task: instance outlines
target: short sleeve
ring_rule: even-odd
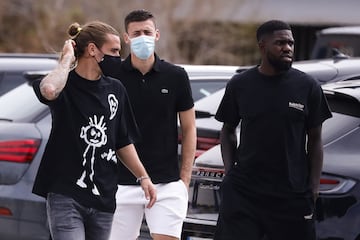
[[[40,89],[40,85],[41,79],[34,81],[32,85],[34,90],[35,94],[41,103],[42,103],[49,106],[49,107],[53,107],[55,106],[57,102],[61,101],[60,98],[61,100],[63,96],[63,92],[61,92],[57,98],[53,100],[49,100],[44,97],[41,93]]]
[[[179,80],[177,90],[178,90],[176,107],[178,112],[183,111],[189,110],[190,109],[194,106],[194,102],[192,97],[192,93],[189,79],[188,75],[184,69],[180,67],[180,70],[178,74],[179,76]]]
[[[221,122],[229,124],[235,127],[239,124],[240,120],[239,108],[238,108],[236,91],[234,84],[234,76],[226,86],[225,94],[224,95],[217,110],[215,117],[215,119]]]
[[[43,97],[43,95],[41,93],[40,89],[40,85],[41,79],[34,81],[32,85],[35,93],[40,102],[44,104],[48,105],[50,101]]]
[[[311,92],[309,103],[309,112],[307,124],[307,129],[310,129],[316,127],[320,125],[327,119],[332,117],[331,111],[330,110],[325,96],[322,90],[322,89],[318,83],[315,83],[315,84]]]

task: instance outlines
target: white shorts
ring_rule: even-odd
[[[148,201],[145,197],[143,190],[140,186],[124,185],[119,185],[116,197],[117,206],[115,211],[111,233],[110,240],[135,240],[140,234],[140,229],[144,214],[145,214],[146,221],[151,234],[159,234],[172,236],[180,239],[182,230],[183,220],[185,219],[188,205],[188,192],[186,187],[182,180],[164,184],[155,184],[157,192],[157,200],[153,206],[150,209],[146,208]]]

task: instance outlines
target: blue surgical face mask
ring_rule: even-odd
[[[130,46],[131,50],[135,55],[137,57],[143,60],[145,60],[149,58],[154,52],[155,44],[155,38],[156,37],[152,36],[141,35],[141,36],[130,39]]]

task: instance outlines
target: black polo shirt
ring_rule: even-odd
[[[113,57],[110,62],[106,58],[102,63],[102,69],[105,74],[121,80],[127,90],[134,113],[136,121],[139,127],[143,139],[135,145],[141,160],[152,179],[153,183],[165,183],[178,180],[179,176],[178,153],[178,122],[177,113],[191,109],[194,105],[188,75],[184,69],[160,59],[156,54],[153,68],[149,72],[144,75],[132,66],[130,56],[120,63],[120,58],[115,62]],[[120,173],[120,184],[135,184],[135,177],[124,167]]]

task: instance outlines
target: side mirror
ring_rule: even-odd
[[[343,53],[338,49],[336,48],[332,48],[332,55],[335,60],[343,59],[347,59],[351,57],[350,56]]]

